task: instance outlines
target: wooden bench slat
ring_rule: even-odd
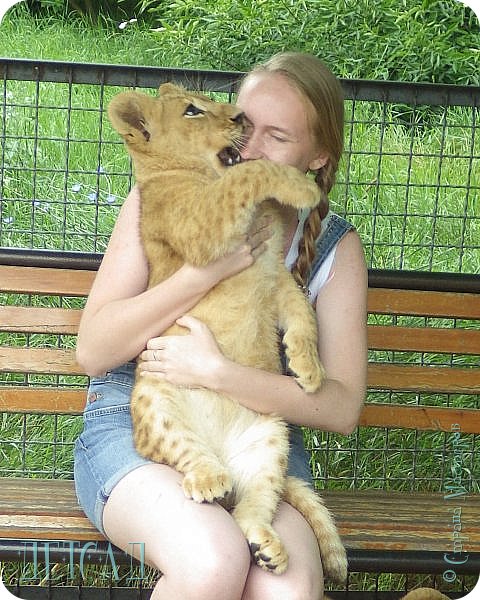
[[[445,353],[480,354],[480,330],[466,329],[451,329],[410,327],[370,325],[368,329],[368,345],[369,349]]]
[[[73,335],[77,334],[82,311],[75,309],[53,308],[14,306],[0,306],[0,331],[16,332],[21,333],[68,334]]]
[[[400,428],[414,430],[451,432],[454,424],[459,426],[457,430],[463,433],[480,433],[480,411],[476,409],[468,409],[448,407],[418,406],[368,403],[364,405],[360,419],[360,425],[391,428]]]
[[[0,387],[0,412],[51,414],[82,414],[86,399],[86,388],[58,388],[21,387]]]
[[[329,508],[335,516],[341,537],[347,547],[368,550],[376,549],[391,550],[421,550],[447,552],[453,550],[453,535],[452,508],[459,504],[446,499],[442,493],[420,493],[373,490],[341,491],[321,491]],[[480,496],[476,495],[462,497],[462,513],[461,517],[462,533],[470,538],[464,542],[464,552],[478,552],[480,548],[480,524],[477,517],[480,506]]]
[[[370,349],[447,353],[480,354],[480,330],[466,329],[445,329],[414,327],[396,327],[377,325],[369,325],[368,330],[368,343]],[[77,309],[13,306],[0,306],[0,331],[22,333],[65,334],[73,335],[77,334],[82,311]]]
[[[0,488],[0,537],[14,539],[39,539],[93,541],[102,540],[103,536],[98,532],[88,520],[79,506],[75,494],[73,481],[11,478],[2,479],[2,484]]]
[[[357,490],[353,491],[326,491],[321,493],[335,517],[344,543],[351,549],[415,550],[448,551],[452,546],[452,504],[441,494],[423,494]],[[14,539],[101,540],[102,536],[94,528],[83,514],[77,502],[72,481],[56,480],[41,480],[12,478],[3,480],[0,490],[0,537]],[[464,552],[480,552],[480,524],[475,516],[480,509],[480,496],[469,496],[462,499],[462,530],[468,538],[464,544]]]
[[[15,372],[22,373],[24,372],[42,374],[60,374],[83,375],[84,371],[76,361],[75,350],[39,348],[21,348],[0,346],[0,372]]]
[[[0,274],[1,288],[3,292],[74,296],[84,296],[88,294],[96,274],[96,272],[83,270],[30,267],[20,267],[4,265],[0,265]]]
[[[395,289],[369,288],[368,293],[368,311],[372,313],[398,315],[416,315],[436,317],[474,319],[480,319],[480,298],[478,294],[468,293],[440,292],[419,291]]]
[[[480,368],[457,368],[414,365],[397,365],[385,363],[368,363],[368,369],[367,384],[370,389],[400,391],[451,393],[466,394],[478,394],[480,389]]]
[[[59,480],[38,480],[18,478],[7,478],[2,480],[2,485],[0,489],[0,536],[5,538],[34,539],[40,539],[42,534],[49,539],[61,539],[70,540],[78,538],[80,540],[99,540],[104,539],[90,523],[79,506],[75,494],[73,481]]]
[[[371,350],[387,350],[409,352],[456,353],[467,354],[480,354],[480,330],[419,328],[395,327],[371,325],[368,329],[368,345]],[[21,307],[9,307],[0,307],[0,331],[22,333],[60,334],[77,335],[82,310],[73,309]]]
[[[13,539],[38,539],[92,541],[104,539],[99,532],[89,527],[85,516],[73,517],[61,513],[50,517],[31,515],[0,515],[0,537],[5,538],[9,537]]]
[[[477,294],[469,293],[435,292],[377,288],[369,288],[368,293],[368,309],[370,313],[401,315],[416,315],[451,318],[480,319],[480,301]],[[5,265],[0,265],[0,280],[2,284],[2,291],[17,293],[80,296],[87,296],[97,272],[94,271],[32,267],[21,267]]]
[[[480,387],[480,368],[456,368],[413,365],[396,365],[385,363],[369,363],[367,383],[370,389],[404,391],[474,394],[479,393]],[[76,361],[74,350],[0,347],[0,372],[14,372],[23,373],[81,375],[85,374],[82,368]]]
[[[472,409],[387,404],[365,403],[360,420],[360,426],[413,429],[429,431],[451,431],[451,427],[454,422],[459,425],[459,430],[465,433],[480,433],[480,411]],[[59,388],[0,387],[0,412],[52,414],[68,414],[77,415],[82,414],[86,399],[86,391],[82,388],[75,389]]]

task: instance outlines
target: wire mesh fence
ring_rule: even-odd
[[[462,433],[460,451],[458,446],[454,445],[452,434],[448,432],[429,432],[363,427],[350,436],[343,436],[315,431],[311,432],[307,435],[314,478],[320,488],[337,489],[375,489],[420,492],[443,492],[447,495],[452,476],[452,468],[458,467],[453,461],[458,461],[458,452],[461,451],[462,476],[462,486],[466,493],[479,493],[480,471],[478,460],[478,454],[480,450],[480,440],[477,435]],[[373,401],[370,394],[369,401]]]
[[[75,440],[81,432],[82,428],[81,417],[68,415],[4,414],[0,430],[0,446],[2,450],[2,462],[0,473],[1,477],[41,477],[46,478],[69,479],[73,477],[73,452]]]
[[[480,88],[345,80],[346,112],[345,154],[331,199],[333,208],[353,221],[364,241],[369,265],[373,268],[394,268],[477,273],[479,268],[480,206],[478,199],[480,184],[479,106]],[[110,128],[105,111],[110,98],[124,87],[153,90],[163,81],[174,80],[190,88],[207,90],[231,101],[241,74],[183,70],[55,63],[2,59],[0,65],[1,201],[0,245],[6,247],[46,248],[68,250],[103,251],[120,206],[133,182],[129,161],[116,133]]]

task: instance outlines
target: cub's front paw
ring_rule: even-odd
[[[290,369],[295,375],[296,380],[303,389],[308,393],[312,393],[318,390],[326,376],[324,368],[319,359],[317,350],[315,345],[302,344],[300,347],[295,344],[290,344],[286,349]]]
[[[253,561],[264,570],[276,574],[281,574],[286,571],[288,564],[288,555],[284,546],[277,534],[271,526],[260,526],[249,532],[248,541]]]
[[[291,366],[292,370],[296,375],[295,379],[302,388],[308,393],[314,393],[320,388],[326,376],[325,370],[317,358],[312,364],[307,365],[307,368],[296,368],[295,361]]]
[[[295,375],[297,381],[306,392],[313,393],[319,389],[325,377],[325,372],[318,356],[317,337],[307,328],[297,326],[299,325],[288,327],[283,339],[289,368]]]
[[[228,472],[224,470],[214,471],[210,469],[202,468],[187,473],[184,477],[182,485],[185,495],[190,498],[199,503],[206,502],[213,502],[218,499],[222,498],[232,490],[232,481]]]

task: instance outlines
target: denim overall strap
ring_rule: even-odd
[[[316,253],[315,258],[311,266],[308,279],[308,284],[310,284],[319,269],[331,251],[342,238],[350,231],[354,229],[353,225],[341,217],[335,214],[331,214],[327,217],[327,221],[325,229],[317,239],[316,244]]]

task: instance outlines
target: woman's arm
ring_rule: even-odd
[[[141,244],[139,230],[140,196],[137,188],[133,188],[123,205],[82,315],[77,342],[77,360],[89,375],[98,375],[136,357],[146,346],[147,340],[160,334],[189,310],[219,281],[249,266],[258,254],[263,251],[263,242],[269,235],[268,227],[262,226],[250,236],[249,240],[235,252],[204,267],[198,268],[186,264],[165,281],[147,290],[148,266]]]
[[[190,328],[192,335],[149,340],[147,351],[142,354],[145,370],[159,371],[161,376],[175,383],[187,385],[200,385],[228,395],[247,407],[262,413],[277,413],[289,422],[347,434],[357,425],[366,390],[367,349],[366,326],[367,273],[362,246],[357,234],[352,232],[347,235],[338,246],[335,261],[335,275],[322,289],[317,299],[316,307],[319,335],[319,354],[327,373],[327,378],[322,387],[317,393],[307,394],[298,386],[293,378],[240,365],[229,360],[221,354],[211,333],[205,325],[190,318],[181,319],[179,323]],[[155,355],[162,358],[159,362],[155,360],[152,351],[156,348],[163,349]]]

